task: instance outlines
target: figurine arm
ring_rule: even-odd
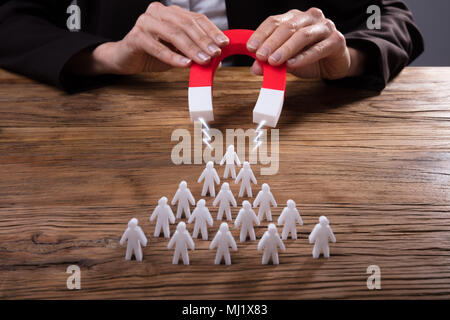
[[[252,170],[250,170],[251,177],[250,175],[251,179],[251,181],[255,184],[257,184],[257,181]]]
[[[310,244],[314,243],[316,240],[317,233],[318,229],[318,225],[316,225],[313,230],[309,236],[309,240]]]
[[[217,243],[220,230],[215,236],[210,245],[209,248],[210,249],[212,250],[213,249],[217,246]]]
[[[168,212],[168,217],[171,224],[174,224],[175,222],[175,217],[172,210],[170,206],[166,206],[169,208],[167,208]]]
[[[188,224],[191,224],[193,221],[195,217],[196,219],[197,210],[198,212],[197,208],[195,209],[194,210],[188,220]]]
[[[277,224],[280,225],[284,224],[285,223],[286,213],[286,209],[288,208],[284,208],[281,214],[278,219]]]
[[[176,203],[179,199],[180,190],[178,189],[175,194],[171,202],[171,205],[175,205]]]
[[[193,240],[188,231],[186,231],[187,240],[188,246],[191,250],[194,250],[195,249],[195,245]]]
[[[228,238],[228,242],[231,247],[234,250],[232,251],[237,251],[238,249],[235,241],[231,233],[232,232],[228,232],[227,234]]]
[[[195,199],[192,194],[190,190],[188,190],[188,199],[192,206],[193,205],[195,204]]]
[[[227,153],[228,152],[226,152],[221,160],[219,165],[222,166],[224,163],[226,159]]]
[[[335,243],[336,243],[336,239],[332,230],[330,226],[328,226],[329,234],[330,237],[332,242]]]
[[[267,240],[267,233],[264,233],[264,234],[259,243],[258,244],[258,248],[257,246],[258,251],[260,251],[264,248],[266,240]]]
[[[150,217],[150,221],[154,221],[157,216],[158,216],[159,212],[159,206],[157,206],[152,213]]]
[[[271,198],[270,200],[272,205],[272,206],[276,208],[277,206],[277,204],[274,197],[272,193],[270,194]]]
[[[240,160],[239,158],[236,152],[235,151],[234,158],[234,159],[238,167],[239,166],[240,168],[241,164]]]
[[[128,229],[129,231],[128,227],[123,234],[120,240],[120,245],[123,245],[128,238]]]
[[[199,183],[204,179],[206,173],[206,169],[204,169],[198,180],[198,184]]]
[[[139,239],[141,243],[144,247],[147,246],[147,239],[144,233],[140,227],[138,230]]]
[[[239,211],[238,215],[235,221],[235,227],[239,227],[239,226],[241,222],[242,216],[241,212],[243,211]]]
[[[229,195],[231,203],[232,203],[233,207],[237,207],[237,203],[235,198],[231,191],[229,191]]]
[[[253,210],[250,209],[252,216],[253,223],[254,221],[256,225],[260,225],[260,221],[258,217]]]
[[[235,184],[238,184],[239,182],[242,178],[243,169],[241,169],[237,176],[235,180]]]
[[[170,240],[168,244],[168,249],[172,249],[176,241],[176,239],[178,236],[178,231],[176,231]]]
[[[210,213],[208,208],[204,208],[207,210],[205,210],[207,221],[207,223],[210,225],[208,226],[213,226],[213,219]]]
[[[277,234],[277,239],[278,245],[281,249],[283,251],[287,250],[286,249],[284,244],[279,236]]]
[[[253,203],[253,207],[255,208],[260,204],[261,198],[261,191],[260,191],[255,199]]]
[[[213,202],[213,206],[216,207],[222,195],[222,191],[220,191],[217,195]]]
[[[297,209],[296,211],[297,217],[297,221],[299,225],[303,225],[303,221]]]
[[[214,168],[213,176],[214,174],[214,179],[216,183],[216,184],[220,184],[220,179],[216,170]]]

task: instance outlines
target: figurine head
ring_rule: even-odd
[[[213,168],[214,164],[212,161],[208,161],[206,165],[206,168],[211,169]]]
[[[184,232],[186,230],[186,226],[185,222],[179,222],[179,224],[177,226],[177,231],[180,232]]]
[[[128,227],[132,229],[136,228],[136,227],[138,224],[138,220],[135,218],[133,218],[129,221],[128,226]]]
[[[229,231],[229,228],[227,223],[223,222],[220,226],[220,232],[225,233]]]
[[[161,197],[158,202],[158,205],[161,206],[165,206],[167,203],[168,199],[165,197]]]
[[[267,192],[271,191],[270,190],[270,188],[268,184],[266,183],[265,182],[262,186],[262,191]]]
[[[200,199],[197,203],[197,207],[201,207],[199,208],[205,207],[206,202],[205,201],[204,199]]]
[[[250,167],[249,161],[248,163],[246,160],[243,164],[243,168],[245,169],[249,169]]]
[[[233,153],[234,153],[234,145],[229,145],[227,149],[228,152]]]
[[[183,190],[187,188],[187,184],[186,181],[181,181],[179,185],[179,188]]]
[[[251,205],[249,201],[245,200],[246,201],[243,201],[242,205],[244,209],[249,210],[251,209]]]
[[[229,184],[230,183],[225,182],[224,184],[223,182],[221,189],[224,190],[229,190],[230,189]]]
[[[326,226],[329,224],[329,220],[324,216],[320,216],[319,221],[320,225],[325,227]]]
[[[275,225],[276,224],[271,223],[270,225],[269,223],[268,230],[268,231],[270,235],[274,235],[277,234],[277,229]]]
[[[296,207],[296,203],[292,200],[290,198],[287,202],[287,204],[288,208],[293,209]]]

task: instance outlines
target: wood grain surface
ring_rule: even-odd
[[[198,200],[202,185],[195,183],[204,165],[173,165],[170,151],[178,143],[170,140],[173,130],[183,128],[193,132],[187,105],[187,72],[178,70],[156,75],[143,75],[125,78],[110,86],[75,95],[70,95],[5,71],[0,71],[0,298],[136,299],[206,299],[393,298],[450,298],[450,68],[408,68],[380,94],[328,86],[318,81],[306,81],[289,77],[285,105],[280,121],[279,173],[271,176],[260,176],[260,165],[253,166],[258,182],[257,190],[263,182],[268,182],[280,206],[272,211],[276,220],[288,199],[296,200],[305,224],[298,229],[299,240],[286,240],[287,251],[280,254],[280,266],[262,266],[256,242],[238,243],[239,252],[232,252],[232,266],[213,265],[215,251],[208,250],[209,241],[195,240],[196,250],[190,253],[191,266],[171,265],[172,251],[166,249],[167,239],[152,237],[155,225],[147,220],[161,196],[173,197],[180,180],[185,180]],[[216,74],[214,95],[215,121],[213,127],[219,129],[254,128],[251,115],[262,79],[251,75],[248,68],[223,68]],[[124,260],[125,248],[118,243],[130,217],[137,217],[149,240],[142,263]],[[328,216],[338,242],[331,245],[331,259],[313,260],[307,238],[321,214]],[[368,290],[366,269],[370,264],[381,267],[381,290]],[[66,267],[75,264],[81,268],[81,290],[68,290]],[[211,240],[220,223],[216,220],[208,232]],[[213,215],[217,213],[210,197],[205,197]],[[265,221],[255,232],[261,237],[267,226]],[[232,189],[237,196],[238,187],[233,182]],[[239,230],[231,229],[237,240]]]

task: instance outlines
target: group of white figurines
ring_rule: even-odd
[[[184,222],[179,222],[175,232],[169,242],[168,249],[174,248],[173,264],[178,264],[180,257],[185,265],[189,264],[188,249],[194,250],[194,243],[193,238],[197,238],[200,232],[203,240],[208,240],[208,225],[213,226],[213,219],[204,199],[198,201],[196,207],[191,214],[189,205],[195,205],[195,200],[185,181],[182,181],[170,205],[178,204],[176,216],[174,215],[166,197],[162,197],[150,217],[150,221],[156,221],[154,236],[159,237],[162,231],[165,238],[170,238],[169,223],[174,224],[176,219],[181,219],[184,214],[189,224],[195,222],[192,238]],[[297,239],[297,233],[296,224],[303,225],[302,219],[293,200],[288,200],[286,205],[278,219],[278,225],[283,225],[283,229],[281,239],[278,233],[277,227],[272,223],[268,224],[268,229],[258,243],[258,251],[264,250],[262,258],[262,264],[268,264],[271,259],[273,264],[279,264],[278,249],[285,251],[283,240],[287,240],[290,233],[292,239]],[[252,242],[256,240],[254,225],[259,225],[262,220],[272,221],[271,206],[278,207],[268,184],[264,183],[253,203],[253,208],[259,208],[258,215],[254,213],[250,201],[244,200],[234,223],[236,228],[241,227],[240,234],[240,242],[245,242],[248,236]],[[232,217],[230,204],[237,208],[237,203],[228,183],[223,183],[220,192],[215,196],[215,184],[220,184],[220,179],[214,167],[213,162],[209,161],[198,180],[199,183],[203,181],[202,197],[206,196],[208,192],[214,198],[213,207],[219,206],[217,220],[222,220],[224,212],[228,221],[232,221]],[[239,197],[243,197],[246,191],[248,198],[252,197],[251,181],[257,185],[257,181],[248,162],[244,162],[243,167],[236,177],[235,164],[240,167],[241,163],[232,144],[228,149],[219,165],[226,163],[224,178],[228,178],[229,172],[237,185],[241,181]],[[136,218],[132,218],[120,241],[121,246],[127,241],[126,260],[130,260],[133,254],[138,262],[143,260],[142,247],[147,245],[147,239]],[[328,241],[337,242],[328,221],[325,215],[321,217],[309,236],[309,242],[314,245],[312,254],[315,259],[322,253],[325,258],[330,258]],[[215,264],[220,264],[223,258],[227,266],[231,264],[230,248],[237,252],[237,246],[226,222],[220,224],[220,228],[210,244],[210,249],[217,249],[215,260]]]

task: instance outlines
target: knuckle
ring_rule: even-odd
[[[159,2],[155,2],[157,1],[153,2],[148,6],[147,11],[148,12],[154,10],[155,10],[162,7],[163,5]]]
[[[297,28],[297,24],[295,20],[291,19],[283,22],[282,22],[280,26],[284,27],[286,29],[290,32],[293,33],[295,32]]]
[[[143,26],[148,22],[149,18],[149,16],[145,13],[143,14],[141,14],[138,18],[136,24],[138,26]]]
[[[201,14],[196,14],[196,18],[194,18],[198,21],[205,21],[209,19],[205,16],[207,15]]]
[[[302,37],[306,39],[311,39],[313,35],[313,30],[310,28],[305,28],[300,31]]]
[[[204,45],[206,46],[210,44],[211,43],[211,39],[207,36],[205,35],[201,35],[199,39],[199,42]]]
[[[323,11],[321,9],[314,7],[312,9],[311,7],[308,11],[309,14],[316,18],[323,18],[324,16]]]
[[[335,32],[333,36],[335,40],[335,42],[338,47],[338,48],[342,48],[346,46],[346,41],[345,37],[342,33],[337,31],[338,32]]]
[[[279,19],[278,18],[277,16],[269,16],[266,20],[268,23],[273,24],[278,24]]]
[[[330,30],[335,30],[335,25],[333,21],[329,19],[325,19],[324,22],[325,27]]]
[[[292,9],[288,11],[288,13],[293,15],[297,15],[302,13],[303,12],[297,9]]]

